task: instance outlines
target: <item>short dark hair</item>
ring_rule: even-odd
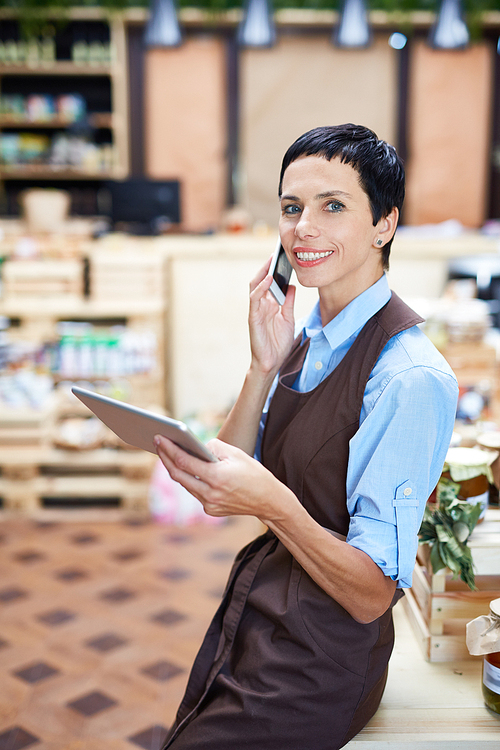
[[[303,134],[291,145],[285,154],[282,162],[278,192],[281,198],[284,173],[290,164],[302,156],[319,156],[328,159],[339,158],[341,162],[351,165],[358,174],[361,186],[369,198],[374,226],[395,207],[401,212],[405,193],[405,175],[403,163],[393,146],[382,140],[369,128],[348,123],[342,125],[318,127]],[[382,249],[382,262],[385,269],[389,268],[389,256],[393,238]]]

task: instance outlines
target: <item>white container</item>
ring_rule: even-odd
[[[70,204],[70,195],[66,191],[49,188],[32,188],[23,192],[20,197],[23,213],[27,223],[29,231],[34,232],[48,232],[52,233],[61,231],[68,216]]]

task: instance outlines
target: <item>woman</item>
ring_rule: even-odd
[[[199,499],[210,516],[255,515],[270,529],[238,554],[222,602],[197,656],[183,701],[165,746],[176,750],[253,748],[260,750],[334,750],[343,746],[365,725],[380,703],[393,643],[392,607],[411,582],[419,527],[425,503],[440,475],[453,427],[458,387],[452,371],[417,326],[421,319],[390,291],[384,274],[404,195],[404,171],[395,150],[369,130],[352,124],[314,129],[300,137],[284,155],[279,188],[281,242],[301,284],[318,288],[319,300],[294,343],[293,287],[281,309],[269,292],[268,263],[251,284],[249,319],[252,359],[240,396],[211,449],[221,461],[208,465],[186,454],[164,438],[157,438],[158,453],[171,475]]]

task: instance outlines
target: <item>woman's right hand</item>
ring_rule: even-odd
[[[268,275],[271,259],[269,259],[250,283],[250,303],[249,318],[250,340],[252,356],[252,368],[256,369],[266,375],[276,374],[291,348],[294,338],[294,321],[293,308],[295,296],[295,287],[291,284],[288,289],[284,305],[280,306],[269,290],[272,282],[272,277]]]

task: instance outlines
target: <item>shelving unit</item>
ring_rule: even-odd
[[[80,166],[72,160],[67,163],[54,164],[46,157],[17,163],[14,157],[8,164],[3,157],[0,166],[0,178],[7,196],[6,212],[14,216],[17,210],[17,197],[24,188],[55,186],[71,191],[76,202],[79,182],[82,190],[96,195],[101,183],[109,179],[125,179],[129,173],[128,82],[125,20],[117,14],[110,18],[99,8],[76,8],[68,12],[56,33],[56,59],[47,60],[0,63],[0,95],[48,95],[57,100],[58,95],[79,94],[87,103],[87,117],[74,120],[60,116],[55,112],[53,116],[34,117],[21,113],[0,112],[0,133],[41,135],[51,139],[48,149],[52,148],[54,138],[84,133],[90,142],[100,144],[103,148],[93,152],[87,161]],[[71,54],[69,40],[79,27],[87,31],[93,28],[106,29],[109,34],[109,62],[82,61],[74,59],[60,59]],[[8,24],[10,34],[16,16],[5,8],[0,12],[0,26]],[[90,210],[93,201],[87,200],[88,210],[75,205],[79,213],[98,213]],[[66,30],[65,45],[57,42],[58,36]]]
[[[50,392],[42,408],[0,406],[0,514],[23,514],[43,517],[52,511],[73,519],[75,514],[98,509],[106,518],[110,512],[147,516],[149,480],[157,459],[152,454],[131,449],[105,427],[91,442],[65,440],[64,426],[68,424],[90,425],[91,414],[71,393],[67,382],[87,382],[103,392],[112,387],[111,395],[120,396],[139,406],[165,412],[167,395],[165,357],[166,310],[163,254],[150,251],[141,263],[123,247],[113,253],[103,251],[99,242],[86,241],[75,247],[71,258],[45,256],[37,260],[6,260],[4,276],[4,294],[0,300],[0,315],[9,319],[8,342],[13,347],[33,346],[37,352],[55,352],[47,359],[44,355],[37,359],[44,372],[50,372]],[[89,296],[84,296],[86,268],[89,276]],[[56,363],[49,370],[48,362]]]

